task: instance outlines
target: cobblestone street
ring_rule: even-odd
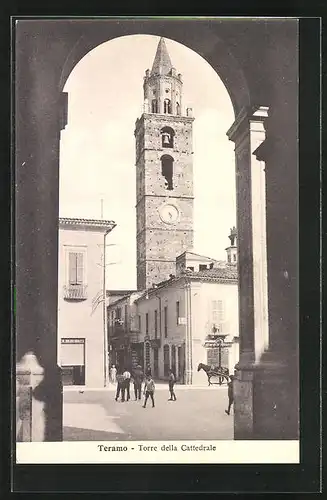
[[[155,394],[155,408],[153,408],[149,399],[146,409],[142,408],[143,400],[135,401],[132,389],[130,402],[114,401],[115,392],[111,390],[86,390],[82,394],[77,390],[64,391],[64,434],[63,439],[66,441],[79,440],[83,441],[96,440],[174,440],[233,439],[233,416],[226,415],[225,410],[227,406],[227,389],[223,387],[197,388],[181,386],[176,386],[177,402],[168,401],[169,395],[167,386],[158,387]]]

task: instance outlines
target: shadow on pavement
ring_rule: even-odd
[[[63,441],[101,441],[118,440],[122,440],[125,438],[119,433],[115,433],[82,428],[75,427],[71,427],[63,426]]]

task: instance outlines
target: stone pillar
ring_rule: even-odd
[[[186,316],[186,327],[185,350],[185,384],[188,385],[192,384],[192,373],[193,369],[192,364],[192,326],[191,303],[191,286],[188,282],[185,287],[185,294]]]
[[[243,109],[227,133],[230,140],[235,141],[236,165],[238,260],[239,282],[239,314],[240,358],[238,366],[238,375],[234,385],[235,395],[235,438],[251,438],[253,434],[253,420],[254,416],[253,399],[253,367],[258,361],[264,350],[268,345],[268,312],[267,279],[266,234],[266,215],[265,174],[264,165],[253,155],[253,151],[265,140],[264,120],[268,117],[268,108],[262,106],[249,110]]]
[[[33,393],[34,389],[40,385],[44,377],[44,369],[38,362],[37,357],[31,352],[27,352],[16,366],[16,386],[17,410],[18,416],[21,421],[20,425],[22,430],[21,435],[16,436],[19,441],[45,441],[45,419],[35,418],[35,415],[40,416],[45,410],[45,402],[37,399]]]
[[[276,93],[276,102],[267,115],[267,108],[259,107],[250,113],[243,110],[228,133],[230,139],[235,141],[236,163],[238,228],[239,278],[240,356],[234,388],[235,398],[234,439],[296,439],[298,435],[298,333],[297,310],[298,299],[297,280],[297,233],[298,229],[297,210],[297,129],[295,108],[296,92],[290,92],[288,103],[290,110],[285,109],[285,100]]]
[[[289,92],[288,107],[294,106],[294,110],[284,110],[285,100],[281,100],[279,112],[275,105],[266,123],[267,138],[255,152],[257,159],[266,163],[267,215],[267,238],[269,301],[269,347],[263,354],[255,372],[255,381],[254,402],[256,415],[254,433],[258,439],[297,439],[299,435],[299,387],[298,344],[298,229],[297,129],[296,114],[296,88]]]
[[[207,385],[206,377],[203,371],[199,372],[197,370],[199,363],[206,363],[206,356],[205,358],[206,351],[204,347],[204,340],[205,335],[204,328],[206,316],[206,311],[203,307],[203,298],[200,293],[201,285],[200,283],[194,281],[191,283],[190,298],[191,320],[192,344],[191,342],[192,368],[192,385]]]
[[[60,130],[65,118],[62,108],[63,98],[58,89],[60,73],[50,54],[58,40],[39,33],[27,33],[26,25],[18,23],[16,30],[17,37],[16,54],[16,101],[15,105],[16,155],[16,295],[17,302],[16,313],[16,347],[17,377],[21,377],[21,362],[24,355],[34,356],[34,367],[29,367],[28,384],[32,389],[33,395],[32,424],[32,439],[44,441],[60,441],[62,437],[62,393],[61,374],[57,364],[57,332],[58,240],[59,148]],[[39,372],[42,371],[42,378],[34,382],[34,368]],[[39,429],[38,433],[33,431]]]
[[[255,345],[255,360],[258,361],[264,351],[268,347],[269,339],[268,314],[267,261],[266,207],[266,185],[265,166],[264,162],[257,159],[253,153],[264,141],[266,135],[264,125],[265,121],[268,116],[268,108],[262,106],[254,112],[250,120],[251,160],[251,187],[252,209],[252,232],[253,266],[254,304],[254,323]]]

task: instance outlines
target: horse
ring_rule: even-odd
[[[221,385],[224,381],[225,378],[227,383],[229,380],[229,374],[228,368],[218,367],[216,366],[214,367],[201,363],[198,366],[197,370],[198,372],[202,369],[207,374],[208,380],[208,385],[218,384]],[[218,382],[212,382],[211,379],[215,377],[218,377]]]

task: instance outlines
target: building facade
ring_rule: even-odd
[[[236,266],[202,257],[194,252],[187,252],[177,258],[180,264],[184,259],[185,264],[179,271],[177,275],[146,290],[125,296],[108,306],[109,337],[115,351],[114,358],[120,367],[127,366],[133,369],[138,364],[151,367],[154,378],[163,380],[168,378],[168,370],[172,369],[181,384],[204,385],[208,382],[205,373],[197,370],[200,363],[224,367],[232,374],[239,357],[238,301],[237,272]],[[198,268],[194,270],[194,261]]]
[[[192,111],[189,107],[184,115],[182,105],[182,77],[173,67],[163,38],[160,38],[151,72],[146,70],[144,81],[144,112],[135,124],[136,154],[136,176],[137,252],[137,289],[146,289],[156,283],[168,278],[170,274],[175,273],[175,258],[187,248],[193,248],[193,183],[192,144]]]
[[[137,309],[135,301],[141,294],[141,292],[129,292],[125,291],[125,294],[121,296],[110,293],[109,304],[107,308],[108,341],[109,349],[109,358],[110,366],[115,365],[119,371],[127,368],[131,369],[136,367],[139,363],[143,367],[144,348],[144,344],[142,339],[138,321]]]
[[[103,293],[105,289],[104,276],[104,253],[105,237],[115,226],[114,221],[60,218],[59,223],[59,266],[58,289],[58,364],[61,368],[63,385],[73,385],[91,387],[103,387],[106,383],[106,356],[107,346],[105,333]]]

